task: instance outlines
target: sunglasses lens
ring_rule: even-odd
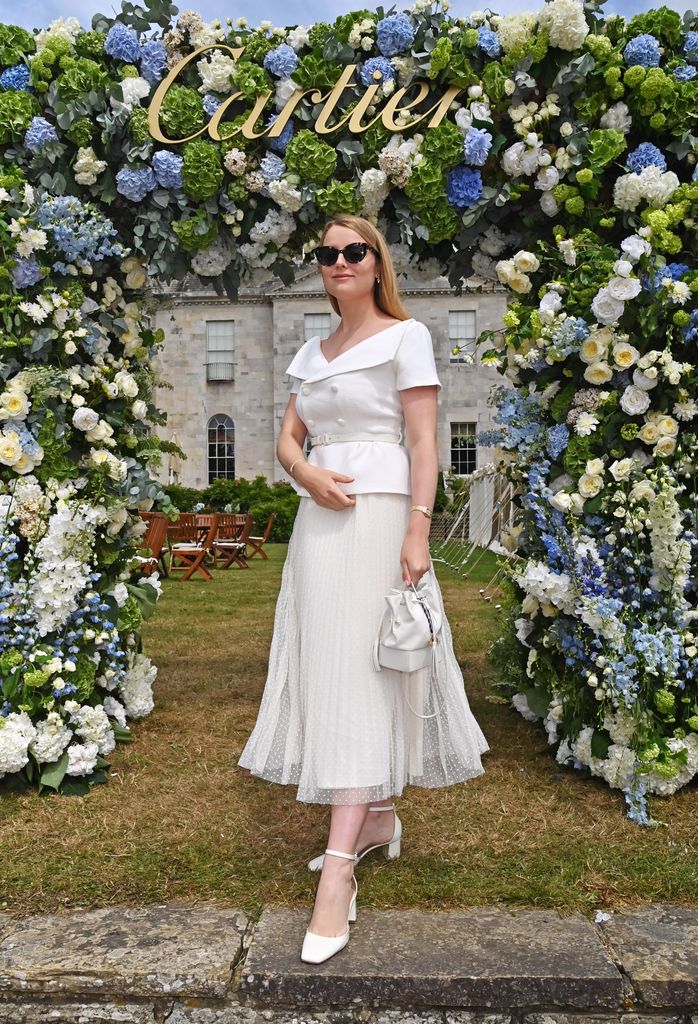
[[[330,266],[336,263],[339,253],[339,252],[336,248],[329,246],[321,246],[315,249],[316,260],[323,266]]]
[[[361,262],[365,257],[368,247],[365,243],[354,243],[347,245],[343,251],[343,255],[348,262],[354,264]]]

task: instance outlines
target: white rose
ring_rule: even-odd
[[[625,303],[636,297],[641,292],[641,282],[636,278],[631,278],[618,276],[610,279],[606,289],[613,298]]]
[[[651,251],[651,246],[646,240],[638,235],[632,235],[624,239],[621,245],[621,249],[629,256],[631,260],[637,261],[644,255],[649,255]]]
[[[667,436],[661,436],[655,445],[654,450],[655,454],[666,456],[673,454],[676,448],[676,442],[675,438]]]
[[[137,419],[143,421],[146,419],[148,410],[146,402],[140,399],[138,399],[132,403],[131,410],[133,416]]]
[[[556,509],[563,512],[567,511],[570,509],[572,502],[570,494],[564,491],[559,491],[550,498],[550,504]]]
[[[583,474],[580,478],[578,486],[580,495],[584,498],[594,497],[603,489],[603,480],[601,476],[594,474]]]
[[[650,399],[648,393],[635,385],[629,385],[625,390],[620,400],[620,406],[627,415],[634,416],[646,412],[650,405]]]
[[[636,501],[647,500],[651,500],[656,496],[653,488],[649,481],[645,480],[641,480],[636,482],[632,487],[630,492],[632,499]]]
[[[84,431],[89,431],[94,429],[97,425],[99,421],[99,416],[97,412],[87,407],[79,407],[74,413],[72,419],[72,423],[75,428]]]
[[[597,385],[603,384],[611,380],[613,372],[607,362],[603,361],[599,361],[588,366],[584,373],[584,379],[590,383]]]
[[[628,479],[633,469],[634,463],[631,458],[623,458],[625,459],[615,461],[609,466],[609,470],[616,481],[619,481]]]
[[[657,426],[651,422],[646,422],[640,430],[637,435],[645,444],[654,444],[659,437],[659,432]]]
[[[658,429],[662,435],[670,436],[674,437],[678,436],[679,426],[678,421],[670,416],[662,416],[657,422]]]
[[[606,358],[607,352],[607,344],[604,338],[593,334],[582,342],[579,353],[580,359],[587,364],[595,363]]]
[[[520,250],[514,257],[515,268],[523,273],[528,273],[535,272],[540,266],[540,261],[534,254],[528,251]]]
[[[623,313],[624,309],[624,303],[611,295],[607,288],[601,288],[592,301],[592,311],[598,322],[602,324],[610,324],[616,322]]]
[[[639,388],[646,391],[652,390],[658,383],[656,371],[656,367],[648,367],[648,371],[653,371],[653,373],[645,372],[637,368],[633,371],[633,383]]]
[[[626,369],[635,364],[639,358],[640,352],[633,346],[624,342],[620,342],[614,346],[612,352],[614,365],[621,369]]]
[[[593,475],[601,475],[605,472],[604,461],[600,458],[594,458],[587,461],[585,469],[586,474]]]

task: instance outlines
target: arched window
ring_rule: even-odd
[[[235,475],[235,460],[234,427],[233,421],[229,416],[222,414],[217,414],[210,419],[208,426],[208,482],[212,483],[215,479],[222,478],[233,479]]]

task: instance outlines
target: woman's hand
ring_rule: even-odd
[[[335,481],[345,483],[352,482],[354,478],[332,470],[309,465],[306,461],[297,477],[298,482],[306,489],[317,504],[325,508],[336,510],[340,510],[356,506],[355,497],[347,495],[337,487]]]
[[[408,584],[412,583],[416,588],[422,575],[430,569],[430,554],[428,537],[407,533],[402,546],[400,557],[403,572],[402,576],[403,582]]]

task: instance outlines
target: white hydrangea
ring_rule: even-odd
[[[124,729],[127,725],[125,708],[122,703],[112,696],[108,695],[103,699],[102,704],[106,713],[117,721]]]
[[[580,0],[549,0],[539,13],[539,27],[549,31],[551,45],[567,51],[574,51],[581,47],[589,32],[583,6]]]
[[[247,157],[243,150],[233,147],[223,156],[223,162],[226,169],[232,176],[240,176],[245,173],[247,166]]]
[[[528,721],[534,722],[538,721],[540,716],[531,710],[525,693],[517,693],[512,698],[512,703],[518,712]]]
[[[71,715],[71,723],[75,728],[76,733],[88,743],[93,743],[97,745],[98,752],[103,755],[110,753],[114,748],[116,743],[113,731],[107,715],[102,704],[97,704],[96,706],[84,705],[76,712]]]
[[[73,737],[72,731],[67,727],[59,713],[55,711],[50,711],[46,718],[36,723],[36,733],[29,745],[29,749],[39,762],[51,763],[59,758]]]
[[[500,18],[497,27],[497,32],[503,51],[508,53],[515,48],[526,44],[532,37],[536,23],[536,15],[530,12],[524,12],[520,14],[516,14]]]
[[[222,274],[232,261],[234,254],[234,248],[232,242],[220,234],[213,243],[205,248],[197,251],[192,257],[191,266],[194,273],[202,277],[210,277]]]
[[[33,37],[36,47],[37,54],[46,46],[48,41],[53,38],[59,38],[66,39],[74,47],[77,36],[82,30],[80,22],[76,17],[70,17],[66,19],[59,18],[50,23],[48,28],[40,31]]]
[[[543,723],[546,730],[549,745],[555,743],[558,738],[558,728],[563,716],[563,702],[560,693],[555,692],[547,714],[544,719]]]
[[[220,51],[216,50],[199,60],[196,65],[202,83],[197,90],[202,93],[212,92],[226,94],[232,92],[233,88],[231,81],[231,75],[235,69],[236,64],[232,57]]]
[[[559,574],[551,571],[547,566],[540,562],[530,561],[527,565],[525,571],[517,575],[516,580],[524,591],[535,598],[543,605],[550,604],[566,613],[573,614],[575,607],[575,596],[570,575],[563,573]]]
[[[275,96],[275,103],[277,111],[281,111],[293,94],[299,87],[297,83],[291,78],[281,79],[277,82]]]
[[[634,211],[643,199],[653,208],[659,208],[665,205],[679,186],[680,182],[675,173],[671,171],[662,172],[659,167],[652,165],[643,169],[639,174],[632,172],[624,175],[617,179],[614,186],[614,204],[620,209],[626,211]]]
[[[387,175],[383,170],[371,168],[364,171],[361,176],[359,187],[360,194],[364,197],[364,214],[369,215],[374,215],[379,211],[390,191]]]
[[[292,47],[296,52],[309,44],[309,36],[310,26],[300,25],[288,31],[286,38],[286,43]]]
[[[131,112],[134,106],[140,105],[140,100],[148,96],[151,90],[151,86],[146,79],[139,77],[123,79],[119,84],[122,90],[123,96],[123,101],[117,100],[115,96],[110,96],[110,103],[115,112],[119,113],[126,112]]]
[[[154,704],[152,686],[157,674],[157,668],[146,655],[139,653],[135,654],[129,653],[129,666],[124,680],[121,684],[124,705],[129,718],[136,719],[144,717],[152,711]]]
[[[95,769],[97,757],[99,752],[97,743],[93,742],[83,743],[73,743],[68,748],[68,765],[66,771],[66,775],[77,776],[83,776],[91,774]]]
[[[620,101],[609,108],[603,115],[600,120],[601,128],[617,130],[625,134],[629,132],[632,126],[632,118],[628,107],[624,102]]]
[[[282,209],[290,213],[296,212],[303,206],[302,194],[299,190],[293,187],[286,179],[282,178],[277,180],[270,182],[268,186],[269,195],[277,204]]]
[[[250,241],[266,245],[271,242],[280,247],[290,239],[295,229],[295,221],[293,217],[284,211],[272,210],[268,212],[263,221],[255,224],[250,230]]]
[[[79,184],[90,185],[96,183],[98,176],[108,167],[106,162],[98,159],[92,147],[79,147],[77,157],[73,167],[75,180]]]
[[[28,749],[37,732],[26,711],[12,712],[5,717],[0,716],[0,779],[5,775],[20,771],[28,761]]]

